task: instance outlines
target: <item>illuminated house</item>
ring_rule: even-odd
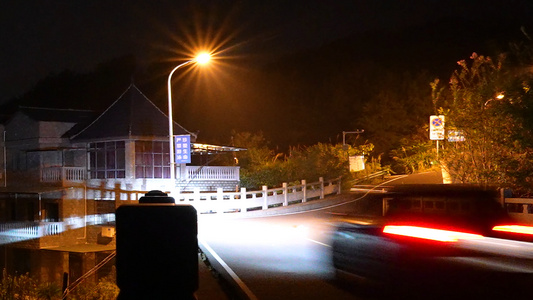
[[[209,166],[205,163],[212,154],[241,150],[236,148],[196,143],[196,135],[175,122],[173,134],[189,136],[191,141],[192,164],[176,164],[176,180],[170,180],[168,117],[132,84],[112,105],[99,115],[89,111],[22,107],[0,127],[2,133],[0,167],[0,269],[5,268],[11,273],[29,272],[43,280],[60,280],[63,272],[68,272],[74,280],[108,255],[114,248],[114,210],[118,205],[135,201],[147,191],[156,189],[174,193],[196,189],[211,191],[221,188],[225,190],[234,190],[239,184],[239,166]]]

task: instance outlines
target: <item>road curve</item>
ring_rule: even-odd
[[[225,279],[233,283],[242,299],[262,300],[275,299],[375,299],[374,295],[364,294],[350,286],[346,286],[334,280],[334,271],[330,262],[330,239],[334,223],[337,217],[355,209],[358,200],[364,198],[367,193],[353,193],[323,200],[322,207],[300,212],[294,212],[289,209],[281,209],[279,215],[265,216],[259,213],[249,214],[199,215],[199,243],[201,248],[209,256],[210,262]],[[407,176],[395,176],[381,185],[388,185],[421,183],[442,183],[442,177],[439,173],[430,172]],[[342,196],[342,202],[337,201]]]

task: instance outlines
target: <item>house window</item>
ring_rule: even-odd
[[[59,222],[59,207],[58,203],[46,202],[48,203],[44,203],[44,220],[47,222]]]
[[[170,178],[169,142],[153,141],[135,141],[135,178]]]
[[[89,158],[90,162],[89,167],[89,178],[96,179],[125,178],[125,145],[124,141],[117,141],[115,142],[109,142],[89,143]]]

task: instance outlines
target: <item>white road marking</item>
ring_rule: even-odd
[[[253,300],[258,300],[258,299],[253,293],[250,289],[238,276],[224,261],[206,242],[200,239],[199,240],[199,241],[209,252],[222,266],[226,271],[239,286],[243,292],[247,295],[248,299]]]
[[[259,300],[253,293],[250,289],[238,276],[224,261],[205,241],[199,239],[199,241],[211,254],[221,265],[228,273],[239,286],[248,297],[251,300]],[[344,205],[348,203],[352,203],[363,198],[371,191],[381,186],[393,181],[394,181],[405,177],[409,175],[403,175],[382,183],[378,185],[371,189],[361,197],[347,202],[311,210],[281,214],[276,216],[285,215],[290,215],[322,210],[338,206]],[[307,239],[308,241],[327,247],[331,247],[330,245],[311,239]],[[254,216],[253,218],[272,217],[270,216]]]
[[[320,245],[327,247],[331,247],[329,248],[333,247],[329,245],[312,239],[307,239],[308,241],[313,242]]]

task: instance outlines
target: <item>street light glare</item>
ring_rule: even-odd
[[[200,54],[195,58],[196,62],[200,64],[204,64],[208,63],[211,58],[211,55],[209,53],[205,53],[205,52]]]

